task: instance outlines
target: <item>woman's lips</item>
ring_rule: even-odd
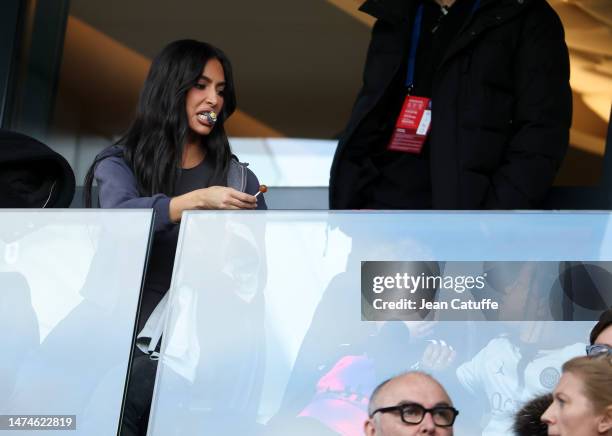
[[[207,111],[205,112],[200,112],[197,114],[197,118],[199,122],[210,127],[214,126],[217,120],[217,116],[215,112],[213,111]]]
[[[212,127],[212,126],[208,121],[208,120],[204,115],[198,114],[195,116],[199,123],[208,127]]]

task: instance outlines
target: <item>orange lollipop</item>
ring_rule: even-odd
[[[260,193],[264,193],[267,192],[268,189],[266,185],[260,185],[258,191],[254,196],[255,197],[257,197]]]

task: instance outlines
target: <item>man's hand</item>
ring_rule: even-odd
[[[420,369],[438,371],[448,368],[453,362],[456,356],[456,351],[449,345],[443,341],[431,340],[424,352],[420,364]]]

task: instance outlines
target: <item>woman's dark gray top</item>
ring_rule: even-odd
[[[151,208],[155,210],[154,234],[145,281],[145,295],[143,295],[143,308],[140,317],[147,316],[147,306],[152,305],[151,310],[169,288],[178,238],[179,226],[171,221],[169,215],[169,204],[171,197],[164,194],[157,194],[146,197],[140,196],[134,174],[122,156],[120,147],[111,146],[102,153],[108,157],[100,161],[96,167],[94,175],[99,189],[99,203],[101,208]],[[259,182],[253,172],[233,156],[230,166],[226,183],[216,183],[212,180],[214,169],[207,159],[194,168],[181,170],[175,186],[174,196],[215,185],[225,185],[253,195],[259,190]],[[268,209],[261,193],[257,199],[257,209]],[[152,291],[159,295],[151,295]]]

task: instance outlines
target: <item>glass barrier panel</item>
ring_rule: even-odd
[[[0,215],[0,397],[1,433],[19,430],[19,435],[38,434],[40,429],[59,428],[54,434],[107,436],[117,432],[146,257],[152,220],[152,210],[107,211],[103,210],[75,211],[3,210]],[[46,415],[36,421],[32,420],[26,431],[15,417]],[[55,419],[50,415],[62,415],[63,419]]]
[[[600,312],[612,305],[612,222],[608,213],[509,212],[489,213],[310,212],[302,211],[242,212],[188,212],[183,217],[149,425],[149,435],[350,435],[362,435],[371,393],[380,382],[405,371],[418,370],[431,374],[445,386],[459,414],[455,424],[455,435],[509,435],[514,413],[526,400],[554,389],[561,375],[561,365],[573,356],[584,355],[589,332]],[[431,291],[427,303],[447,302],[461,306],[455,309],[435,307],[406,316],[398,310],[386,312],[384,321],[367,321],[378,297],[383,299],[394,285],[409,299]],[[494,300],[502,309],[463,308],[459,302]],[[434,289],[405,285],[415,279],[422,284],[434,279]],[[369,266],[384,267],[371,278]],[[378,293],[376,274],[386,288]]]

